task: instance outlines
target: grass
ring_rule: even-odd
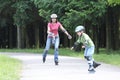
[[[9,57],[8,56],[0,55],[0,80],[19,80],[20,76],[20,75],[19,72],[20,74],[21,62],[20,61]]]
[[[115,65],[120,67],[120,51],[114,51],[108,52],[105,51],[101,52],[99,54],[95,54],[94,57],[95,59],[101,62],[107,63],[110,64]]]
[[[116,65],[120,67],[120,54],[113,54],[109,55],[105,54],[99,54],[101,55],[96,55],[94,56],[97,61],[99,61],[110,64]]]

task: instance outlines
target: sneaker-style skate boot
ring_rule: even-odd
[[[88,71],[91,72],[95,72],[94,67],[91,65],[89,65],[89,67]]]
[[[59,61],[58,63],[58,60],[55,60],[55,65],[58,65]]]
[[[44,58],[42,58],[43,62],[44,63],[45,63],[47,54],[48,52],[48,50],[45,50],[42,57]]]
[[[58,61],[55,61],[55,65],[58,65]]]
[[[96,68],[101,65],[101,64],[94,61],[93,62],[93,67]]]
[[[43,57],[43,63],[45,63],[46,59],[46,57]]]

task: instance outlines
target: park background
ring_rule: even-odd
[[[114,65],[120,67],[120,14],[120,0],[0,0],[0,53],[1,51],[0,58],[0,80],[19,80],[20,78],[20,72],[23,66],[21,61],[4,55],[4,52],[18,53],[20,52],[35,53],[42,53],[45,46],[46,38],[47,34],[46,32],[47,28],[47,24],[50,20],[50,16],[52,13],[56,13],[58,15],[58,19],[72,36],[72,40],[68,40],[66,35],[61,31],[59,31],[60,33],[60,55],[76,57],[82,57],[83,59],[83,51],[79,46],[77,51],[71,51],[70,48],[74,43],[76,41],[77,37],[74,31],[75,27],[79,25],[83,25],[86,29],[86,33],[91,37],[94,42],[96,47],[96,51],[94,57],[96,60],[102,62]],[[50,54],[53,54],[53,49],[50,49]]]
[[[61,31],[59,31],[60,33],[60,47],[64,48],[69,47],[73,45],[77,38],[76,34],[75,34],[74,30],[76,26],[81,25],[85,26],[86,30],[86,33],[91,37],[95,44],[96,48],[96,52],[99,53],[99,48],[103,48],[108,51],[115,51],[120,49],[120,1],[118,0],[68,0],[0,0],[0,46],[1,48],[12,49],[16,48],[21,49],[35,49],[44,48],[45,46],[46,39],[47,33],[46,34],[47,24],[50,20],[50,16],[52,13],[56,13],[58,15],[58,19],[72,36],[72,40],[68,40],[66,35]]]

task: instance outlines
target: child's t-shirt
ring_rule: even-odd
[[[84,43],[82,44],[89,47],[94,46],[94,44],[90,37],[85,33],[81,33],[83,34],[78,38],[77,42],[80,43]]]

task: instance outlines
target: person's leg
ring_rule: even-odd
[[[91,47],[85,47],[84,56],[92,56],[94,53],[95,47],[93,46]]]
[[[50,49],[51,41],[52,39],[48,37],[47,36],[46,46],[43,53],[43,63],[45,63],[46,59],[46,57],[48,53],[49,47]]]
[[[94,60],[92,56],[94,53],[94,47],[86,47],[85,49],[84,56],[88,63],[89,67],[88,71],[94,71],[93,62]]]
[[[92,58],[93,60],[92,56],[84,56],[85,58],[88,62],[89,67],[88,71],[94,71],[93,62]]]
[[[84,56],[87,57],[85,56],[89,57],[87,59],[89,66],[89,70],[92,70],[90,69],[95,68],[101,65],[101,64],[98,63],[94,61],[94,58],[92,57],[94,53],[94,46],[92,47],[87,47],[85,50]]]
[[[59,36],[58,36],[56,37],[55,38],[55,44],[54,48],[55,46],[54,53],[54,57],[55,65],[58,65],[58,61],[59,49],[58,50],[59,46],[60,39],[59,41]]]

